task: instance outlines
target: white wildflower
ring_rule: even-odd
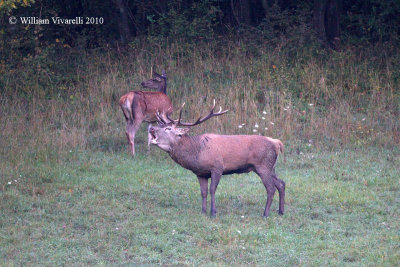
[[[244,126],[240,125],[239,124],[238,128],[242,128]]]
[[[253,129],[253,132],[257,132],[257,129]]]
[[[271,125],[274,125],[274,122],[270,122]]]
[[[10,181],[6,184],[10,185],[12,182]]]
[[[265,115],[268,113],[265,111],[261,112]]]
[[[310,103],[307,105],[312,106],[315,104]]]
[[[265,126],[265,130],[268,130],[267,126],[266,128]]]
[[[262,116],[262,120],[265,120],[267,118],[263,117]]]
[[[362,121],[365,121],[366,119],[367,118],[363,118]]]
[[[259,125],[256,123],[254,127],[257,128],[259,128]]]
[[[240,234],[241,234],[241,231],[239,230],[236,231]]]

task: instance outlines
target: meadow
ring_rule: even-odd
[[[22,64],[1,64],[0,133],[0,266],[109,265],[223,266],[228,265],[281,266],[398,266],[400,262],[400,182],[400,139],[398,82],[400,78],[398,48],[389,46],[366,49],[350,48],[340,52],[306,48],[302,50],[273,48],[225,40],[223,44],[201,44],[192,45],[173,43],[167,47],[133,44],[128,53],[118,53],[107,49],[95,51],[45,50],[39,57],[25,57]],[[194,128],[192,133],[261,134],[281,139],[286,147],[277,164],[277,175],[286,182],[286,212],[282,217],[277,214],[278,197],[276,193],[269,219],[261,218],[267,196],[263,185],[255,174],[232,175],[223,177],[216,193],[217,218],[201,215],[201,196],[196,176],[176,164],[164,153],[155,147],[147,154],[145,125],[140,130],[137,137],[137,155],[133,159],[127,152],[123,115],[117,104],[118,98],[128,90],[140,90],[139,83],[151,77],[151,68],[160,71],[165,68],[169,78],[167,91],[176,107],[186,101],[183,117],[189,121],[206,111],[214,98],[221,107],[232,109],[229,113]]]

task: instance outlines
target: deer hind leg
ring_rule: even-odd
[[[150,143],[152,139],[151,135],[148,133],[148,140],[147,147],[147,152],[149,155],[150,151]],[[152,127],[152,126],[151,122],[148,126],[148,132],[149,132],[150,127]]]
[[[272,176],[274,180],[274,184],[278,190],[279,194],[279,209],[278,214],[282,215],[284,214],[285,192],[285,183],[283,180],[279,179],[274,170]]]
[[[198,177],[199,185],[200,183],[200,188],[202,199],[202,213],[205,214],[206,214],[207,201],[208,189],[208,178]]]
[[[133,157],[135,153],[134,140],[136,133],[140,127],[140,126],[143,121],[145,116],[143,112],[144,109],[143,105],[144,105],[140,95],[136,94],[132,101],[130,105],[130,115],[131,115],[129,120],[127,120],[127,133],[130,145],[131,145],[131,153]]]
[[[142,118],[138,117],[135,120],[127,122],[126,131],[127,138],[130,145],[130,151],[133,157],[135,154],[135,143],[134,141],[136,133],[138,130],[143,120]]]
[[[260,170],[256,170],[256,172],[260,177],[266,189],[267,193],[267,200],[263,216],[268,217],[270,212],[270,208],[276,189],[276,188],[273,176],[271,171],[267,169],[258,169]]]

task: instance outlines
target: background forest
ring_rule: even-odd
[[[143,1],[127,0],[98,1],[0,0],[0,244],[0,265],[117,265],[121,264],[210,265],[310,266],[333,265],[399,266],[400,191],[398,179],[400,171],[400,89],[400,0],[314,0],[180,0],[176,1],[154,0]],[[265,202],[265,191],[255,174],[228,176],[222,179],[216,196],[219,215],[213,220],[199,214],[200,194],[195,176],[178,166],[156,147],[146,154],[147,134],[143,125],[136,138],[137,155],[132,159],[127,152],[124,117],[118,105],[118,98],[130,90],[142,90],[140,83],[164,69],[168,77],[167,93],[176,108],[186,101],[183,117],[190,121],[205,113],[214,99],[230,112],[194,128],[191,133],[260,134],[283,140],[285,152],[277,164],[277,170],[287,187],[287,213],[280,218],[275,212],[268,220],[261,220],[261,209]],[[63,19],[83,18],[83,24],[54,23],[52,17]],[[49,24],[23,23],[22,18],[38,22],[48,19]]]
[[[187,100],[192,102],[186,111],[188,117],[193,117],[210,104],[213,97],[222,105],[231,108],[234,112],[207,126],[212,129],[243,133],[263,129],[262,134],[276,136],[297,144],[289,147],[299,149],[300,144],[310,140],[318,147],[340,147],[344,144],[392,146],[399,143],[399,92],[397,86],[400,75],[399,61],[400,1],[263,1],[252,0],[234,1],[104,1],[1,1],[1,74],[0,82],[3,107],[13,104],[12,114],[24,121],[30,117],[42,129],[51,127],[51,137],[46,133],[44,142],[51,142],[59,147],[70,146],[83,148],[100,145],[121,123],[116,101],[124,92],[140,89],[140,81],[150,78],[152,69],[160,72],[165,69],[169,78],[169,93],[176,107]],[[83,17],[84,25],[54,24],[50,17],[68,18]],[[22,24],[19,17],[31,17],[50,20],[51,24]],[[11,15],[19,19],[16,24],[8,23]],[[69,109],[77,116],[67,116]],[[263,128],[253,129],[256,122]],[[238,128],[243,122],[248,126]]]

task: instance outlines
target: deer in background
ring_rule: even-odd
[[[275,191],[278,189],[279,193],[279,214],[284,214],[285,183],[275,174],[275,166],[279,153],[283,151],[283,143],[279,140],[257,135],[220,135],[208,133],[197,136],[192,136],[186,135],[190,128],[178,128],[178,126],[184,126],[191,127],[202,123],[212,117],[218,116],[227,112],[228,110],[222,111],[222,107],[217,113],[214,112],[215,104],[215,99],[214,104],[207,116],[201,117],[193,123],[187,123],[181,122],[182,106],[178,120],[173,120],[168,116],[168,121],[164,120],[161,116],[157,116],[158,122],[158,126],[153,126],[149,125],[148,132],[150,143],[157,146],[168,153],[173,160],[180,165],[196,174],[199,182],[202,199],[202,213],[206,213],[208,186],[208,179],[211,178],[210,188],[209,189],[211,196],[211,205],[210,216],[216,216],[215,199],[215,193],[222,175],[237,173],[245,173],[253,171],[260,177],[267,191],[267,200],[264,212],[266,218],[269,214],[271,205]]]
[[[165,116],[171,114],[173,111],[172,103],[166,94],[167,82],[167,78],[164,70],[161,75],[153,71],[153,78],[149,80],[142,82],[142,87],[148,88],[157,89],[157,92],[149,91],[132,91],[122,96],[119,101],[119,104],[126,120],[126,134],[130,148],[130,152],[134,157],[135,151],[134,140],[136,133],[140,127],[140,126],[143,121],[148,122],[157,122],[156,112],[162,112],[160,113],[166,120]],[[148,151],[149,149],[149,143],[148,145]]]

